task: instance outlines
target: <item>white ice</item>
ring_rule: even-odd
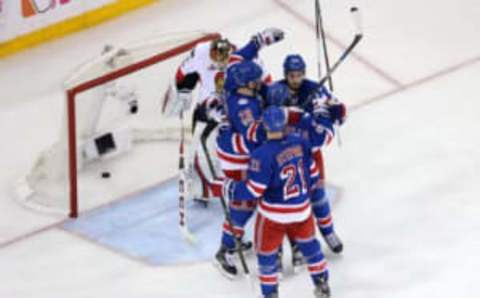
[[[343,1],[323,0],[324,12],[332,57],[336,57],[342,49],[331,41],[348,44],[352,36],[352,26],[348,17],[348,7],[354,2],[363,12],[365,39],[356,51],[357,56],[347,61],[335,75],[335,92],[352,108],[348,122],[341,130],[343,145],[331,147],[326,154],[327,176],[329,181],[343,189],[343,195],[334,207],[334,217],[338,231],[345,243],[345,252],[341,258],[328,253],[333,297],[397,297],[401,298],[446,297],[470,298],[479,296],[480,240],[480,126],[478,85],[480,81],[480,2],[476,0],[443,1],[425,0]],[[286,41],[265,50],[263,58],[277,78],[281,76],[281,61],[290,52],[301,52],[310,63],[309,75],[315,76],[315,53],[314,32],[308,22],[313,22],[313,0],[242,1],[200,0],[161,0],[156,4],[102,25],[18,54],[0,61],[0,131],[2,138],[0,155],[0,297],[78,298],[93,297],[253,297],[244,279],[232,282],[223,278],[209,262],[178,266],[146,266],[53,226],[63,218],[25,210],[12,199],[11,186],[17,177],[27,171],[39,151],[55,140],[61,115],[60,83],[78,64],[96,55],[105,43],[141,39],[162,31],[201,29],[220,31],[235,41],[244,42],[253,32],[269,26],[279,26],[287,31]],[[308,274],[304,272],[281,280],[280,297],[313,297]],[[154,156],[166,165],[163,169],[175,169],[170,155]],[[171,177],[172,171],[159,169],[159,180]],[[175,153],[174,146],[166,151]]]

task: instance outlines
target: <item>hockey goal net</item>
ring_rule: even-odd
[[[165,96],[169,87],[173,82],[176,68],[196,44],[213,40],[221,36],[217,33],[193,32],[179,32],[158,36],[145,42],[116,46],[107,46],[104,50],[99,49],[99,55],[79,67],[65,82],[65,115],[57,142],[45,151],[41,153],[28,175],[17,185],[17,195],[25,205],[39,210],[67,214],[71,217],[77,217],[79,212],[109,203],[113,200],[152,186],[168,178],[176,175],[178,164],[178,141],[180,134],[180,121],[178,117],[168,117],[164,114]]]

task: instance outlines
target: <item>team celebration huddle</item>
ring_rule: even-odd
[[[238,48],[223,37],[216,40],[198,44],[178,68],[174,86],[169,93],[172,104],[170,114],[181,116],[190,109],[193,99],[192,91],[198,86],[198,94],[193,113],[193,136],[186,166],[180,165],[184,173],[181,183],[181,195],[190,195],[207,207],[209,200],[221,200],[225,213],[222,235],[219,235],[219,248],[214,256],[214,262],[222,273],[232,279],[240,275],[239,265],[245,274],[250,274],[243,253],[253,249],[257,257],[259,279],[262,297],[274,298],[279,296],[279,276],[283,272],[282,243],[286,239],[290,245],[293,269],[307,266],[314,286],[314,297],[325,298],[330,297],[327,262],[322,251],[323,247],[317,236],[317,227],[324,242],[333,253],[342,253],[343,245],[334,228],[330,204],[325,189],[325,174],[322,148],[330,144],[335,137],[335,131],[346,121],[346,107],[321,82],[306,78],[307,64],[300,54],[286,53],[283,63],[283,77],[276,81],[261,62],[261,52],[263,48],[288,40],[283,31],[276,28],[268,28],[254,35],[246,45]],[[244,230],[248,222],[255,215],[253,243],[244,237]],[[197,194],[191,189],[192,180],[197,180],[200,186]]]

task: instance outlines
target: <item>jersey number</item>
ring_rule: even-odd
[[[284,200],[288,200],[297,197],[301,194],[307,194],[307,188],[303,164],[303,160],[300,159],[296,164],[289,164],[283,167],[281,171],[281,178],[286,181],[283,188],[284,196]],[[298,176],[300,183],[296,182]]]

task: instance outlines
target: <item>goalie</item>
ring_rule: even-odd
[[[210,182],[216,175],[208,170],[206,158],[215,157],[214,165],[219,164],[215,155],[215,132],[218,125],[223,119],[223,104],[224,96],[223,86],[224,74],[228,66],[244,60],[255,60],[258,64],[262,64],[258,57],[259,50],[267,46],[282,40],[284,36],[282,29],[270,28],[254,35],[250,41],[243,47],[238,49],[226,39],[222,38],[209,42],[201,43],[196,46],[178,68],[175,77],[175,83],[169,89],[165,97],[164,108],[164,113],[170,116],[176,116],[183,112],[190,111],[193,99],[192,91],[199,85],[198,95],[193,113],[192,126],[193,137],[188,156],[187,179],[191,187],[195,173],[200,181],[200,189],[191,195],[196,199],[207,203],[210,196]],[[267,83],[271,82],[271,76],[264,71],[263,81]]]

